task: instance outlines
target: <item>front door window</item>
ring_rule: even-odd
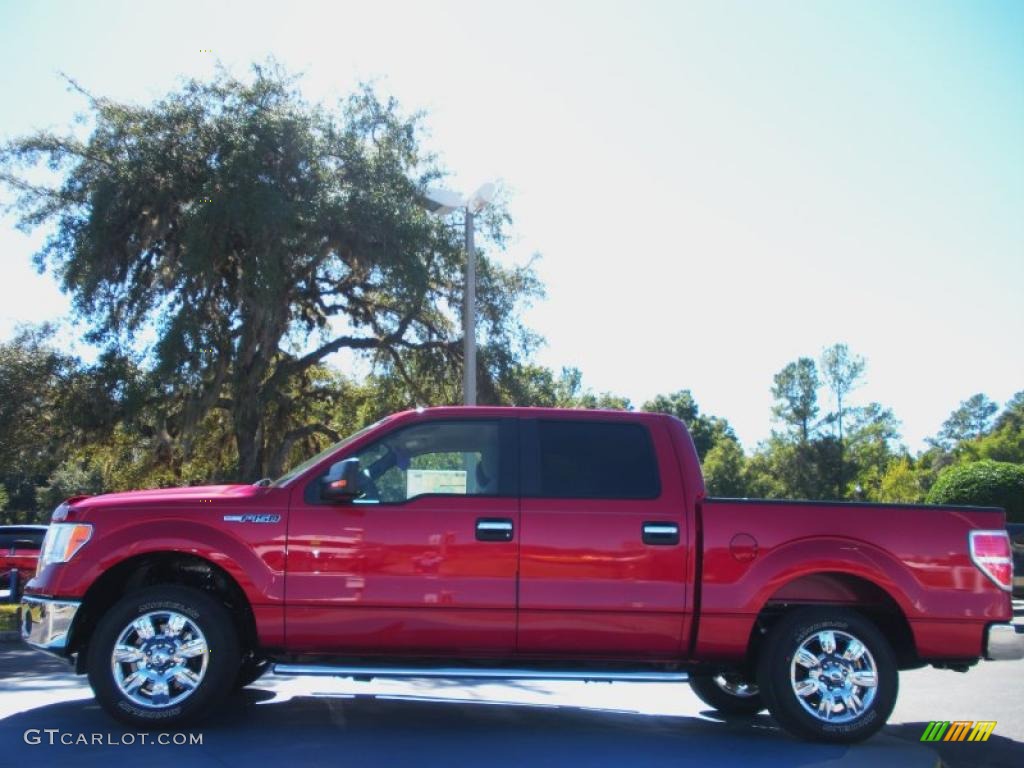
[[[501,461],[498,423],[489,421],[463,421],[426,423],[398,430],[356,454],[362,470],[364,495],[357,503],[400,503],[425,495],[487,496],[507,495],[507,489],[502,486],[500,474]]]

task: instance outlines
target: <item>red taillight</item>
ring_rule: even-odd
[[[1002,589],[1008,591],[1012,589],[1013,570],[1011,548],[1009,537],[1006,531],[971,531],[969,536],[971,561],[998,586]]]

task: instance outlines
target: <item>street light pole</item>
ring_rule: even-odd
[[[476,304],[476,258],[474,240],[474,214],[471,206],[466,205],[465,212],[466,283],[464,294],[464,374],[463,378],[464,404],[468,406],[475,406],[477,401],[475,312]]]
[[[420,198],[427,210],[439,215],[445,215],[461,208],[465,214],[465,241],[466,261],[463,318],[464,342],[464,365],[463,380],[464,404],[468,406],[477,405],[475,312],[476,308],[476,258],[474,238],[475,232],[475,214],[482,210],[493,199],[496,189],[493,183],[484,183],[469,199],[446,188],[429,188],[423,191]]]

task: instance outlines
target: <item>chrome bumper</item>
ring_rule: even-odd
[[[1004,623],[990,625],[987,629],[985,647],[985,658],[989,660],[1018,660],[1024,658],[1024,625]]]
[[[23,597],[21,603],[21,637],[28,644],[38,649],[62,655],[67,643],[69,631],[81,601],[74,601],[35,597]]]

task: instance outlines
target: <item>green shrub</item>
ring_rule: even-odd
[[[15,604],[0,604],[0,632],[9,631],[16,631],[18,628],[17,616],[18,606]]]
[[[937,504],[956,504],[1003,507],[1006,511],[1008,522],[1024,522],[1024,465],[984,460],[950,467],[942,472],[928,494],[926,502]]]

